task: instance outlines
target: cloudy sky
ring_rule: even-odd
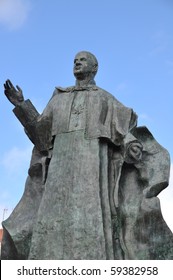
[[[55,86],[68,86],[74,84],[74,78],[72,73],[73,59],[76,53],[81,50],[87,50],[95,54],[99,62],[99,71],[96,78],[97,84],[117,97],[121,102],[135,110],[139,117],[139,125],[146,125],[160,144],[168,149],[173,161],[173,135],[172,131],[173,97],[173,4],[172,0],[86,0],[51,0],[47,1],[41,0],[0,0],[0,37],[1,41],[0,56],[0,86],[1,90],[0,101],[0,124],[1,128],[0,149],[1,154],[0,163],[0,219],[7,218],[21,197],[23,191],[31,154],[32,145],[25,134],[21,125],[15,117],[12,111],[13,107],[3,94],[3,84],[7,78],[22,88],[26,99],[30,98],[38,110],[41,112],[51,96]],[[173,180],[171,175],[169,187],[160,195],[162,209],[165,220],[173,232]],[[170,173],[173,174],[173,166]]]

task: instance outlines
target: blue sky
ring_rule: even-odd
[[[160,144],[169,150],[173,162],[173,135],[172,131],[173,95],[173,0],[167,0],[80,0],[0,0],[0,36],[1,40],[0,63],[0,86],[1,90],[0,101],[0,124],[1,128],[0,149],[1,156],[0,163],[0,219],[8,216],[22,195],[30,159],[32,145],[25,134],[21,125],[15,117],[12,111],[13,107],[3,94],[3,84],[8,77],[14,84],[18,84],[23,90],[25,98],[29,98],[41,113],[51,96],[55,86],[67,86],[75,84],[72,71],[74,55],[79,51],[87,50],[95,54],[99,62],[99,69],[96,79],[97,84],[111,93],[125,105],[133,108],[139,116],[139,125],[146,125]],[[160,196],[164,217],[173,232],[172,214],[173,210],[173,180],[171,176],[170,185]],[[173,166],[170,173],[173,174]]]

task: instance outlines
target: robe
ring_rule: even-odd
[[[98,260],[113,259],[173,259],[173,237],[161,214],[159,200],[157,196],[168,184],[170,159],[168,152],[157,143],[149,131],[145,128],[136,128],[137,117],[133,110],[128,108],[123,105],[107,92],[95,86],[82,87],[56,88],[52,97],[42,114],[40,116],[29,100],[25,101],[19,106],[15,107],[14,112],[23,125],[28,136],[35,146],[33,152],[24,194],[21,200],[9,218],[3,222],[4,232],[2,247],[2,255],[4,259],[57,259],[64,260],[71,259],[75,260],[92,259]],[[143,154],[140,162],[135,162],[128,157],[128,149],[133,142],[141,143],[143,147]]]

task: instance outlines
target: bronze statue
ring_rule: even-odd
[[[5,95],[15,107],[13,111],[24,127],[26,133],[34,145],[32,156],[24,193],[20,201],[9,218],[3,222],[4,234],[2,245],[2,259],[72,259],[76,260],[97,259],[173,259],[173,236],[162,216],[157,195],[168,185],[170,161],[168,152],[158,144],[146,127],[137,127],[137,116],[132,109],[126,107],[110,94],[97,86],[94,80],[98,67],[98,62],[94,55],[88,52],[82,51],[75,56],[74,63],[74,75],[76,79],[76,85],[66,88],[57,87],[41,116],[29,100],[25,101],[21,90],[17,85],[17,90],[8,79],[5,84]]]

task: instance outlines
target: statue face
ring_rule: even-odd
[[[85,79],[86,76],[91,73],[92,75],[94,68],[93,62],[92,60],[88,54],[84,52],[79,52],[81,53],[77,54],[74,60],[74,69],[73,67],[74,76],[78,79]]]

